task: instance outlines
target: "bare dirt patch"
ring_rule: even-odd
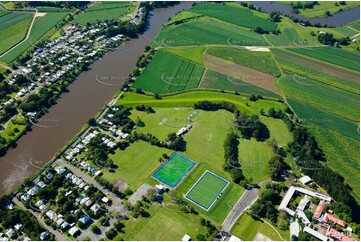
[[[35,16],[38,17],[42,17],[46,15],[48,13],[44,12],[37,12]]]
[[[119,179],[118,179],[114,181],[113,185],[118,188],[119,191],[123,192],[130,186],[125,182],[124,182]]]
[[[271,241],[273,240],[263,234],[259,232],[257,232],[257,233],[253,239],[253,241]]]
[[[257,51],[266,52],[270,52],[270,49],[265,47],[260,47],[246,46],[245,48],[251,51]]]
[[[234,78],[238,78],[243,81],[259,87],[260,87],[278,94],[278,90],[274,82],[275,81],[275,77],[261,72],[226,60],[208,54],[204,54],[204,61],[206,68],[223,74]]]

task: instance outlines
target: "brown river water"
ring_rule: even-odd
[[[0,159],[0,195],[11,191],[23,181],[27,177],[31,176],[51,159],[57,151],[61,148],[78,133],[89,117],[94,116],[113,96],[120,87],[124,79],[135,65],[138,57],[142,54],[146,45],[149,45],[165,22],[176,13],[191,6],[192,2],[183,2],[176,6],[167,8],[154,10],[150,15],[146,32],[138,38],[131,41],[125,45],[119,47],[91,65],[90,70],[83,73],[69,87],[69,92],[61,95],[57,104],[50,108],[49,112],[42,117],[37,124],[32,126],[32,130],[22,137],[17,143],[17,147],[9,150],[7,154]]]

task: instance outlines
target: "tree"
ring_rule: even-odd
[[[100,234],[101,231],[100,230],[95,224],[92,224],[90,227],[91,231],[95,234]]]
[[[197,241],[206,241],[206,237],[202,234],[201,233],[197,233],[196,238]]]
[[[331,12],[328,10],[326,11],[325,12],[326,17],[327,16],[331,16]]]
[[[105,232],[106,237],[111,240],[117,235],[117,232],[112,228],[113,229],[109,229],[109,230]]]
[[[274,22],[280,22],[281,20],[281,16],[279,12],[278,12],[272,11],[274,12],[270,12],[269,15],[271,21]]]
[[[161,99],[160,95],[158,93],[154,93],[153,96],[155,99]]]
[[[261,34],[264,34],[268,32],[266,31],[265,31],[262,27],[258,26],[257,25],[254,29],[253,28],[254,32]]]
[[[95,121],[97,120],[93,117],[92,117],[88,119],[87,124],[90,126],[95,126],[97,122]]]
[[[318,35],[318,41],[323,44],[328,45],[333,45],[336,41],[336,40],[333,36],[333,34],[329,33],[322,33]]]

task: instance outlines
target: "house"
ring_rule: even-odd
[[[45,241],[43,240],[48,240],[49,238],[49,234],[46,232],[42,232],[40,235],[40,240]]]
[[[84,224],[86,224],[90,222],[90,217],[86,215],[83,215],[78,221]]]
[[[328,213],[325,213],[324,218],[323,216],[323,221],[324,223],[328,223],[330,221],[334,222],[334,223],[339,225],[344,228],[345,228],[347,224],[344,220],[340,219],[339,219]]]
[[[61,225],[61,228],[64,229],[69,225],[65,220]]]
[[[90,199],[86,201],[85,204],[86,207],[88,207],[94,202]]]
[[[46,174],[46,178],[49,180],[52,179],[53,175],[49,172]]]
[[[52,219],[56,218],[57,214],[51,210],[50,210],[46,212],[46,215],[49,219],[54,220]]]
[[[22,224],[18,223],[14,226],[15,229],[19,231],[22,226]]]
[[[304,176],[298,180],[300,181],[300,182],[305,185],[313,181],[312,180],[309,176]]]
[[[110,200],[106,197],[104,197],[100,200],[103,202],[107,204],[109,201]]]
[[[321,200],[318,205],[315,211],[313,217],[314,215],[314,218],[318,219],[321,215],[323,211],[323,206],[324,208],[325,201]]]
[[[164,192],[165,188],[163,185],[159,184],[158,184],[156,185],[155,185],[154,189],[157,193],[162,194]]]
[[[37,184],[37,186],[41,187],[39,188],[43,188],[47,185],[42,181],[39,181]]]
[[[96,202],[90,209],[95,213],[97,213],[97,211],[101,208]]]
[[[22,200],[27,201],[30,197],[31,196],[27,193],[24,193],[21,197]]]
[[[14,230],[10,228],[10,230],[9,228],[6,232],[6,234],[9,238],[13,238],[17,235],[16,234]]]
[[[77,234],[79,231],[79,229],[75,226],[74,225],[71,229],[70,228],[68,232],[69,234],[69,235],[73,236]]]
[[[191,241],[191,237],[189,235],[185,234],[182,239],[182,241]]]
[[[327,237],[319,232],[311,228],[306,226],[303,231],[306,232],[322,241],[327,241]]]

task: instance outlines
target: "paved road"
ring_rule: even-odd
[[[221,231],[229,232],[240,216],[250,205],[258,199],[259,191],[257,188],[248,189],[250,190],[245,190],[245,191],[237,202],[233,207],[227,217],[224,221],[222,225]]]
[[[28,209],[24,206],[22,202],[21,202],[15,197],[14,196],[13,202],[17,205],[21,207],[23,209],[29,211],[32,215],[36,217],[39,222],[50,232],[55,235],[56,239],[56,240],[61,241],[67,241],[68,239],[63,235],[59,232],[55,230],[51,227],[46,224],[45,223],[43,219],[41,219],[39,214],[35,212],[30,209]]]

